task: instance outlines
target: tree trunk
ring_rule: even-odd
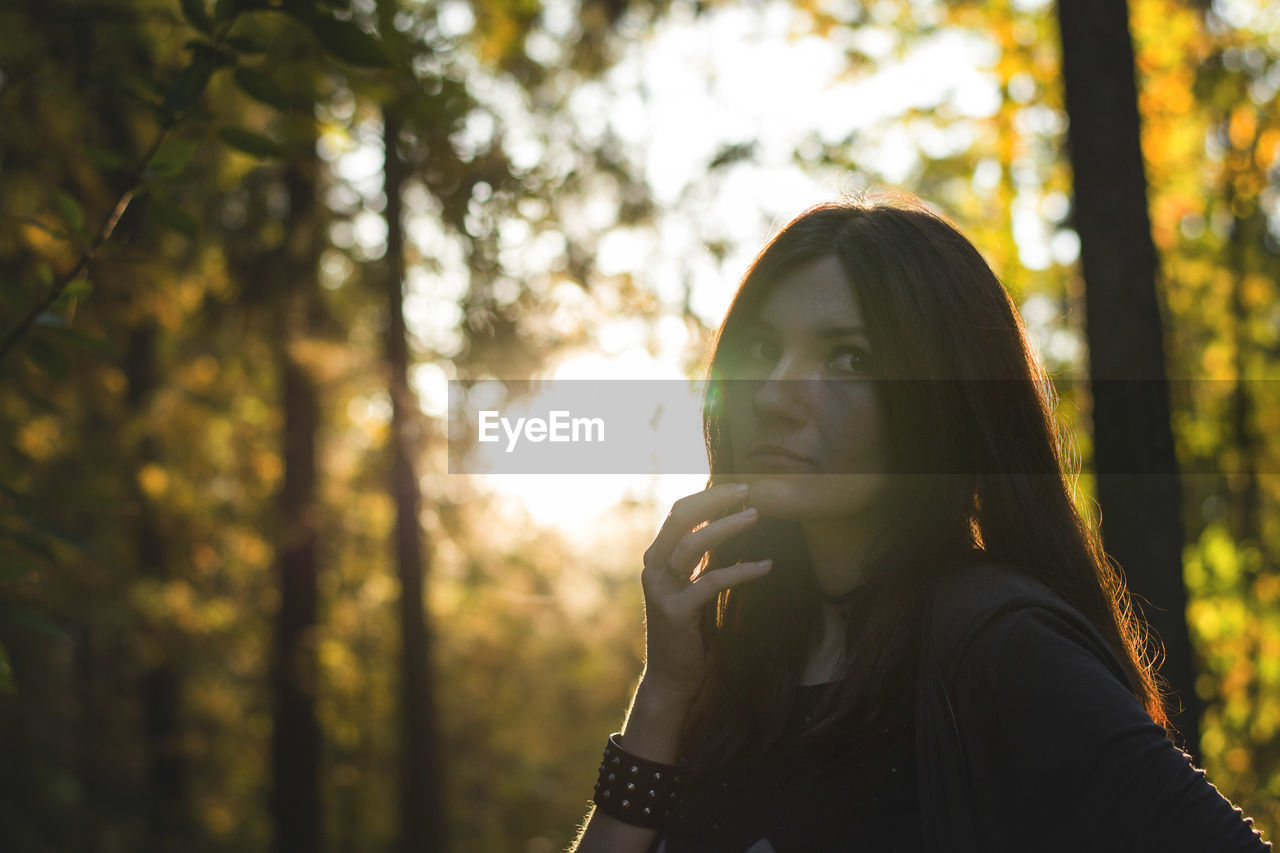
[[[1236,452],[1239,466],[1228,475],[1230,530],[1234,541],[1258,543],[1261,539],[1260,492],[1258,477],[1259,438],[1253,425],[1256,406],[1247,376],[1253,346],[1249,330],[1250,315],[1243,294],[1247,272],[1246,247],[1249,243],[1251,218],[1235,216],[1226,258],[1233,278],[1230,303],[1231,329],[1235,375],[1229,427],[1230,445]],[[1234,198],[1233,183],[1227,182],[1228,190],[1225,201],[1228,209],[1232,209]]]
[[[144,670],[141,681],[144,728],[148,752],[147,809],[147,849],[153,853],[174,853],[183,849],[187,811],[188,767],[182,751],[180,723],[181,677],[177,663],[169,657],[174,646],[165,639],[170,627],[160,624],[151,626],[150,642],[162,656]],[[132,330],[124,366],[129,388],[129,407],[133,417],[146,420],[148,403],[158,384],[156,360],[156,327],[147,320]],[[160,526],[150,499],[141,489],[135,487],[134,498],[137,508],[133,532],[139,576],[161,582],[169,580],[170,572],[166,563]],[[137,470],[159,460],[158,446],[150,428],[146,428],[138,449]]]
[[[1133,48],[1129,31],[1127,3],[1122,0],[1060,0],[1057,9],[1062,41],[1062,61],[1075,191],[1075,225],[1081,241],[1082,271],[1086,287],[1086,314],[1098,497],[1103,518],[1102,533],[1107,552],[1120,564],[1139,606],[1161,640],[1167,656],[1161,671],[1176,694],[1170,716],[1184,738],[1183,748],[1197,757],[1201,703],[1195,691],[1181,557],[1183,538],[1180,489],[1171,429],[1161,318],[1156,291],[1157,259],[1150,231],[1140,134]]]
[[[400,835],[404,853],[446,850],[442,803],[443,795],[442,770],[430,653],[431,647],[424,593],[428,565],[419,517],[419,488],[412,447],[420,418],[416,397],[408,382],[409,349],[403,309],[405,269],[403,214],[403,188],[407,170],[396,149],[402,123],[393,105],[383,109],[385,162],[384,181],[388,233],[385,272],[385,294],[388,313],[387,354],[392,415],[391,430],[391,490],[396,509],[395,551],[400,590],[402,642],[401,673],[402,730]]]
[[[301,140],[286,161],[284,182],[290,204],[282,246],[260,267],[266,278],[257,286],[278,292],[276,350],[283,414],[282,454],[284,478],[278,500],[276,558],[280,595],[274,667],[276,702],[272,746],[273,791],[272,800],[276,853],[315,853],[321,849],[319,771],[321,740],[316,710],[317,674],[315,631],[317,615],[317,545],[316,440],[319,412],[316,382],[299,350],[310,330],[310,318],[318,284],[319,224],[316,208],[318,162],[314,137]]]

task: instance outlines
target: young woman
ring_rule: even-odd
[[[788,224],[758,256],[739,288],[710,353],[704,423],[711,473],[709,488],[677,502],[644,557],[647,663],[622,731],[610,737],[577,853],[775,853],[838,851],[1255,851],[1271,849],[1175,743],[1141,627],[1121,580],[1073,503],[1050,386],[1030,349],[1015,306],[980,254],[951,224],[916,201],[898,200],[832,202],[807,211]]]

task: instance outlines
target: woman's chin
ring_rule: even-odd
[[[749,505],[755,507],[761,515],[783,519],[798,520],[807,515],[812,496],[812,486],[806,490],[806,477],[784,477],[764,475],[752,475],[742,479],[750,484]]]

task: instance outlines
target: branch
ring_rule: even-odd
[[[181,124],[203,97],[205,84],[201,85],[198,95],[178,113],[173,114],[171,121],[164,122],[152,143],[128,174],[127,188],[119,197],[111,212],[91,242],[82,252],[74,268],[56,279],[42,300],[38,301],[6,336],[0,347],[0,362],[10,352],[21,338],[59,297],[70,283],[88,275],[89,269],[99,249],[111,236],[120,220],[128,208],[147,175],[147,167],[171,131]],[[190,65],[183,69],[171,92],[186,84],[182,76],[204,73],[196,67],[209,59],[197,52]],[[221,27],[212,44],[212,50],[217,52],[241,14],[238,10]],[[214,69],[209,68],[210,76]]]

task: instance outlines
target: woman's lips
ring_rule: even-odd
[[[754,468],[792,470],[800,469],[811,470],[814,466],[813,462],[783,449],[770,447],[753,450],[749,455],[747,461],[748,465]]]

